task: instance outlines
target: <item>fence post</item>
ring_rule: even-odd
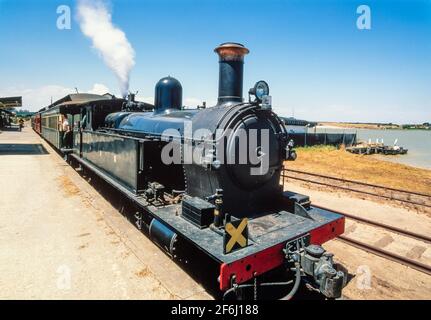
[[[307,145],[307,130],[308,132],[307,127],[305,127],[304,140],[304,147],[308,146]]]

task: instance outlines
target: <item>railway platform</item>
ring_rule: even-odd
[[[141,233],[137,230],[91,186],[76,172],[44,141],[35,134],[27,124],[23,131],[1,131],[0,137],[0,299],[211,299],[210,295],[194,280]]]

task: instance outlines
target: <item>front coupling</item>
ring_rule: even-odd
[[[321,293],[328,298],[337,298],[341,297],[342,289],[345,284],[345,274],[341,271],[337,271],[334,267],[333,258],[333,254],[325,252],[325,251],[320,245],[309,245],[301,253],[301,266],[305,274],[313,278]]]

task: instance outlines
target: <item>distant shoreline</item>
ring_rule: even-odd
[[[426,125],[406,125],[390,124],[368,123],[359,123],[337,122],[318,122],[317,127],[325,129],[360,129],[383,130],[418,130],[431,131],[431,127]]]

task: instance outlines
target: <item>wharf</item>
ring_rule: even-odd
[[[363,154],[368,155],[372,154],[395,155],[407,154],[408,150],[402,147],[396,146],[389,146],[378,143],[374,144],[360,144],[346,148],[346,151],[356,154]]]

